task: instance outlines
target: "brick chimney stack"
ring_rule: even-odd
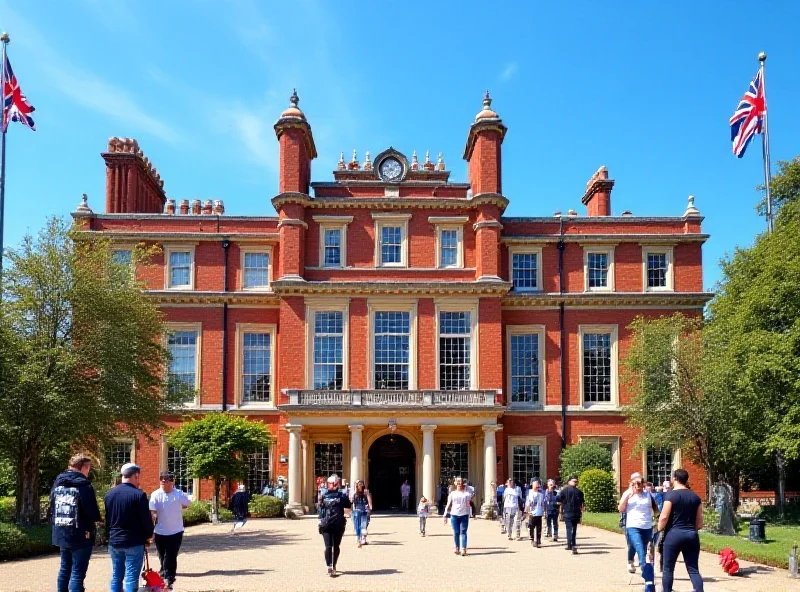
[[[109,139],[107,152],[102,153],[107,168],[106,197],[106,213],[163,213],[166,200],[163,181],[155,168],[139,147],[138,143],[135,139],[113,137]]]
[[[586,191],[582,199],[582,203],[587,206],[587,215],[590,217],[605,216],[611,216],[611,192],[615,181],[609,178],[608,170],[605,166],[601,166],[592,176],[587,183]]]
[[[299,193],[308,194],[310,181],[311,160],[317,157],[317,153],[310,126],[304,114],[298,107],[299,99],[295,90],[290,99],[291,106],[284,111],[274,126],[275,132],[280,144],[280,168],[279,193]]]
[[[463,157],[468,163],[468,173],[473,195],[478,195],[484,193],[502,193],[501,152],[501,146],[507,129],[498,114],[490,108],[492,101],[487,90],[484,97],[482,110],[478,113],[470,129]]]

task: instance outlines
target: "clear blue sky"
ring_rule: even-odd
[[[12,35],[8,53],[20,84],[36,109],[37,133],[13,123],[8,138],[5,244],[16,245],[25,232],[39,230],[48,215],[70,213],[86,191],[93,209],[103,211],[105,174],[101,156],[110,135],[134,137],[161,172],[169,198],[224,198],[228,214],[273,215],[269,200],[277,191],[277,145],[272,126],[296,86],[321,154],[313,165],[314,180],[330,180],[340,152],[374,155],[391,145],[406,153],[443,152],[454,181],[466,180],[466,164],[461,158],[467,132],[487,87],[509,130],[504,145],[504,192],[511,201],[506,215],[535,216],[573,208],[585,212],[579,201],[589,177],[603,163],[617,182],[612,199],[613,214],[629,209],[636,215],[682,215],[690,193],[706,218],[703,229],[713,236],[705,247],[705,285],[710,288],[719,277],[717,261],[737,245],[748,245],[765,226],[754,210],[763,173],[759,144],[753,143],[742,161],[731,155],[728,120],[757,69],[757,52],[768,51],[767,88],[773,162],[798,154],[800,87],[796,27],[800,14],[798,2],[612,2],[485,2],[431,3],[281,2],[143,1],[0,2],[0,26]]]

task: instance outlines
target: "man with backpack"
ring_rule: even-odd
[[[93,487],[88,479],[92,460],[84,454],[77,454],[70,459],[67,470],[56,477],[50,495],[49,513],[52,525],[52,544],[60,549],[60,567],[57,580],[57,592],[83,592],[84,582],[96,535],[96,524],[101,518],[97,501]]]

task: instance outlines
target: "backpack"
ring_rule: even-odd
[[[53,525],[57,527],[66,527],[79,528],[79,518],[80,496],[78,489],[74,487],[57,486],[54,490],[51,504],[53,520]]]

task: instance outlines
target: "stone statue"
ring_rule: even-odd
[[[718,534],[732,536],[736,534],[735,529],[735,517],[732,505],[733,494],[731,486],[726,483],[717,483],[713,488],[713,497],[716,511],[719,516]]]

